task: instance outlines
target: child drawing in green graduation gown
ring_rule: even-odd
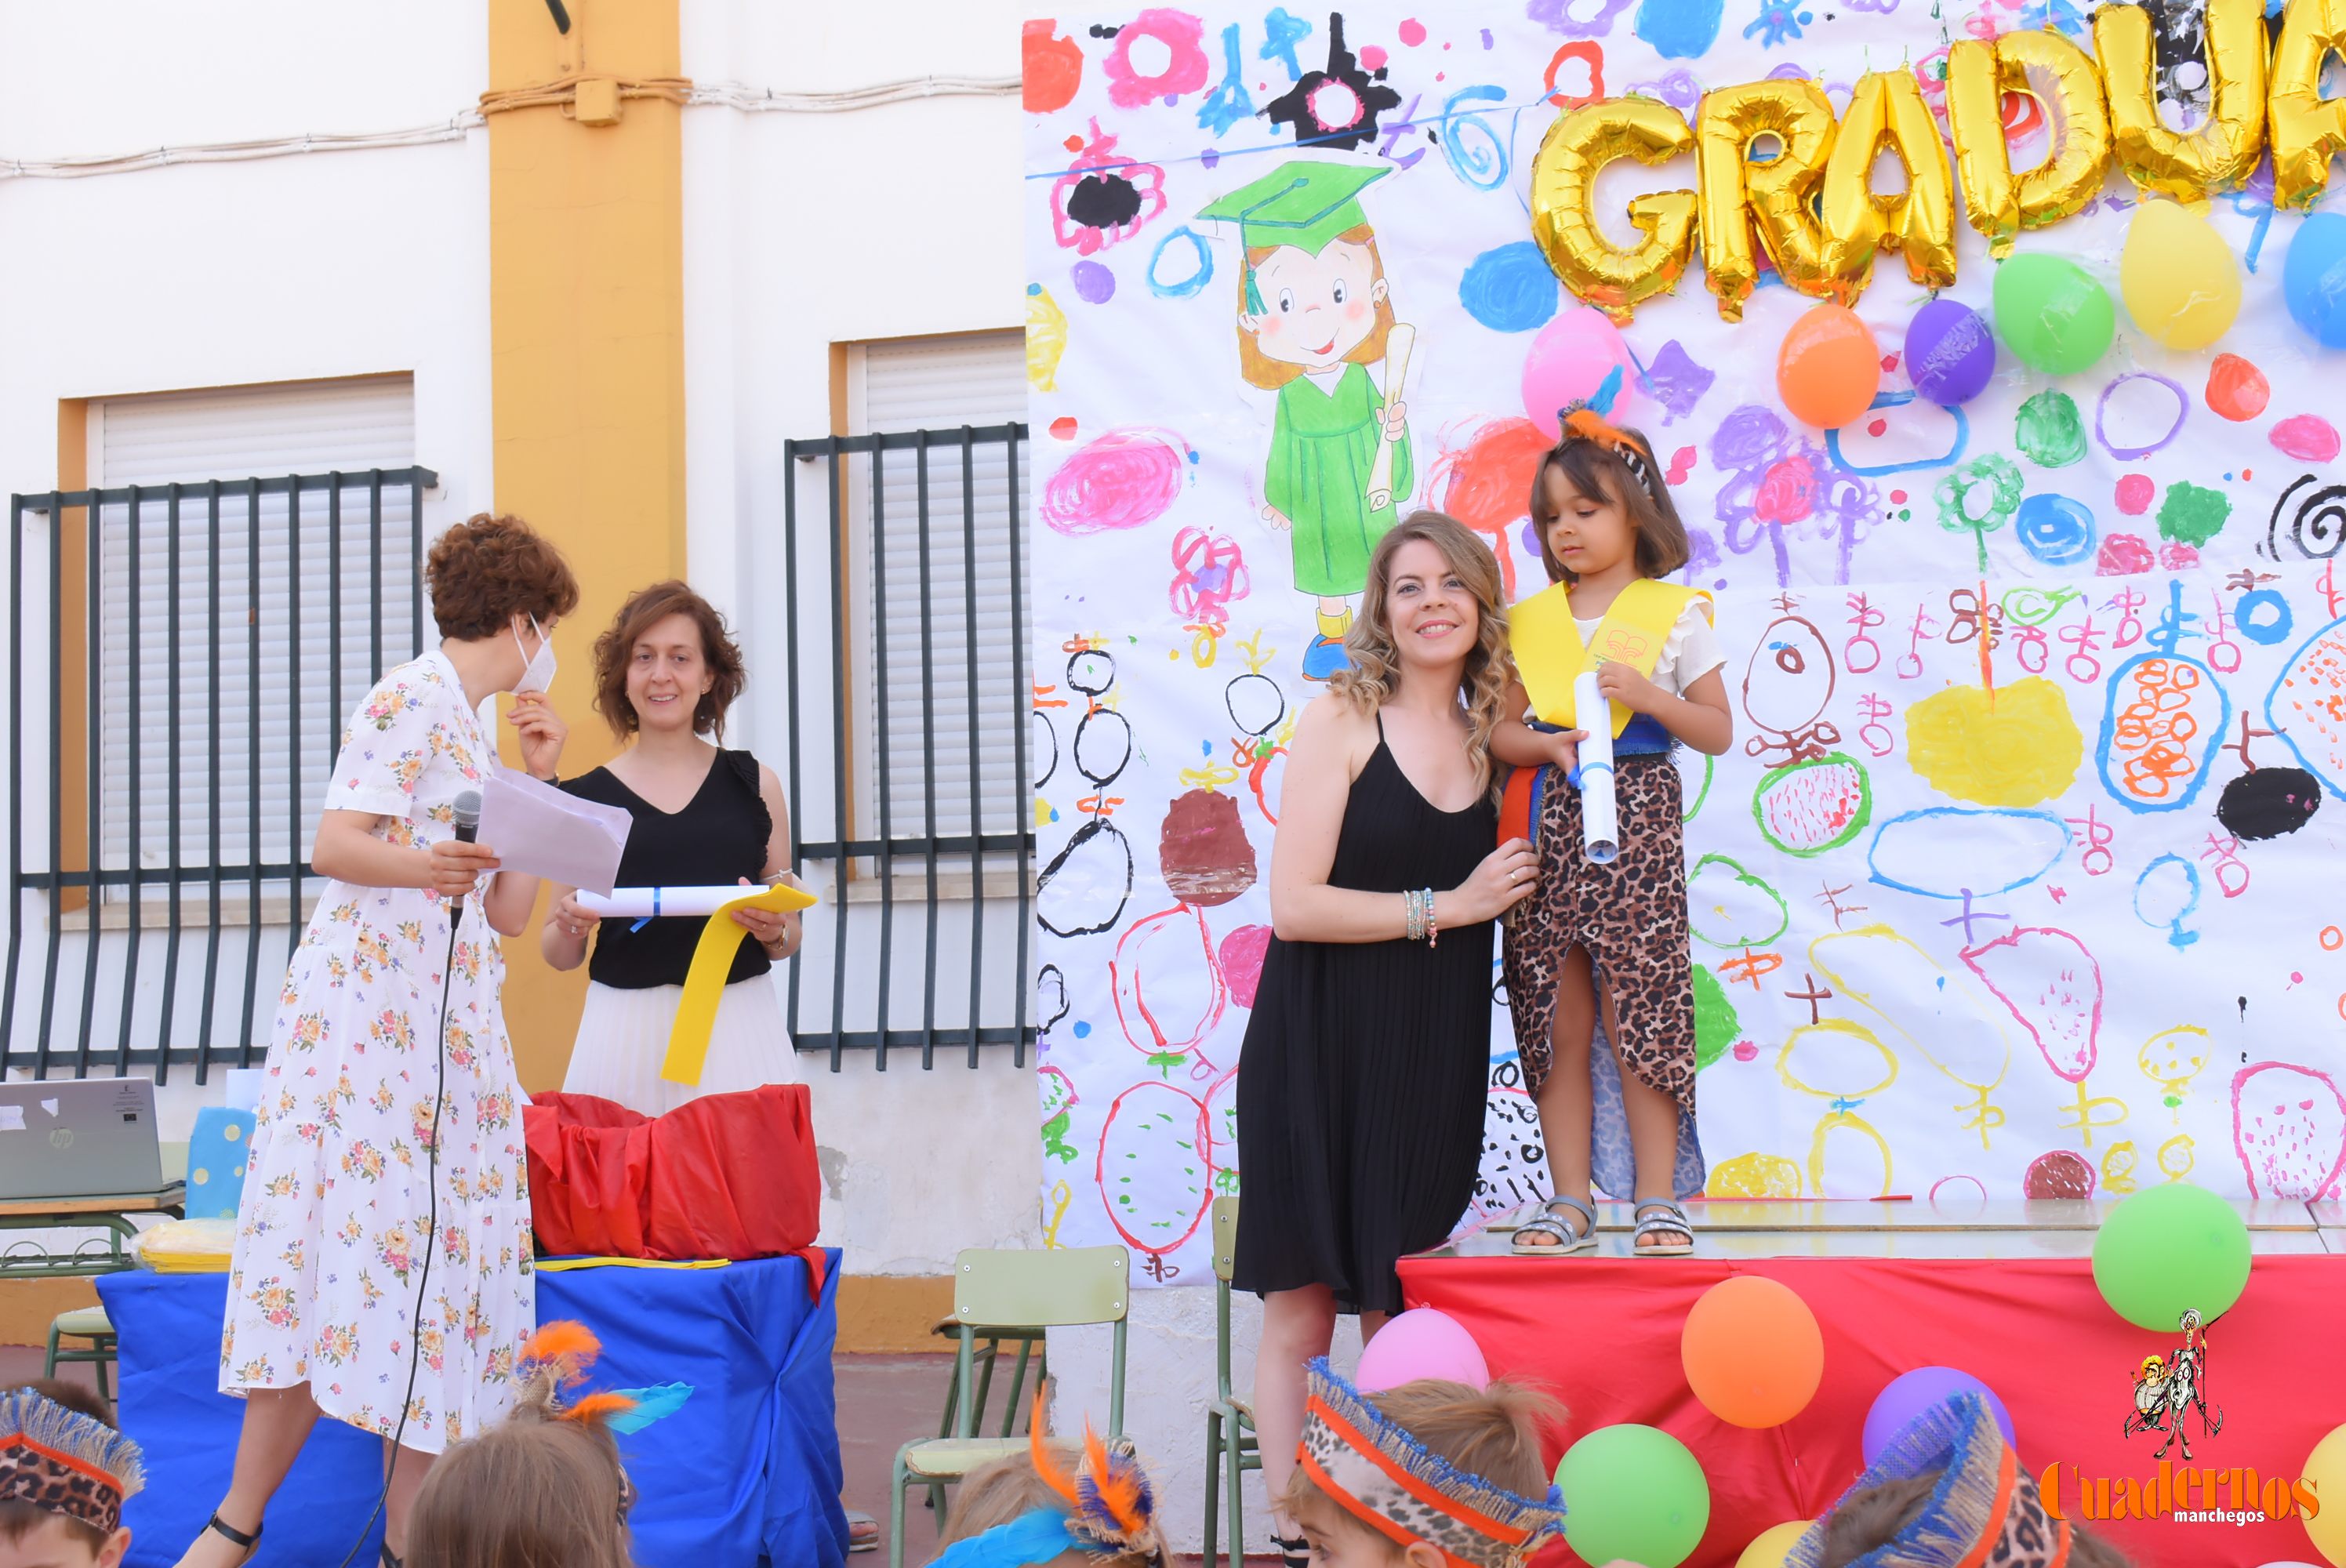
[[[1342,642],[1376,543],[1396,522],[1415,479],[1403,402],[1380,390],[1365,367],[1387,359],[1387,388],[1397,389],[1410,331],[1397,326],[1375,238],[1357,199],[1361,188],[1391,170],[1297,161],[1219,200],[1200,216],[1239,222],[1245,254],[1238,327],[1242,373],[1250,385],[1278,392],[1264,489],[1264,520],[1291,534],[1295,587],[1318,599],[1317,632],[1302,663],[1305,678],[1325,680],[1348,667]]]

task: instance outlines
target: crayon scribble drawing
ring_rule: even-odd
[[[1721,321],[1699,262],[1616,327],[1558,284],[1530,217],[1542,145],[1561,116],[1635,93],[1692,123],[1705,90],[1793,76],[1821,84],[1838,114],[1864,72],[1909,60],[1943,117],[1946,43],[2028,25],[2012,0],[1817,5],[1467,0],[1438,6],[1148,8],[1028,26],[1025,297],[1030,412],[1033,728],[1044,1217],[1054,1245],[1130,1244],[1152,1283],[1209,1280],[1209,1197],[1243,1191],[1231,1110],[1270,926],[1267,888],[1287,750],[1300,712],[1339,670],[1376,540],[1415,505],[1450,510],[1490,544],[1513,599],[1547,586],[1526,503],[1557,400],[1531,390],[1623,373],[1622,418],[1649,436],[1691,536],[1684,583],[1715,593],[1740,744],[1686,775],[1700,1137],[1713,1196],[1937,1195],[1942,1203],[2121,1192],[2185,1178],[2238,1196],[2341,1196],[2346,1162],[2346,924],[2331,885],[2346,841],[2345,484],[2334,473],[2346,385],[2282,304],[2280,260],[2302,223],[2261,175],[2210,201],[2206,219],[2239,265],[2246,308],[2218,343],[2185,353],[2122,330],[2095,364],[2047,377],[2005,352],[1967,399],[1942,405],[1904,351],[1922,298],[1887,266],[1853,306],[1880,351],[1872,406],[1837,431],[1805,425],[1777,393],[1778,349],[1813,300],[1763,268],[1737,325]],[[1546,1180],[1498,988],[1480,1212],[1514,1207]],[[2118,257],[2145,203],[2117,168],[2081,211],[2020,241],[2085,259]],[[1634,245],[1636,193],[1696,183],[1686,159],[1590,186],[1609,242]],[[1986,237],[1958,214],[1952,300],[1994,321],[1995,269]],[[2050,151],[2057,118],[2020,97],[2005,135],[2023,168]],[[2204,72],[2164,76],[2175,114],[2205,115]]]

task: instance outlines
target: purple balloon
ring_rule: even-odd
[[[1993,336],[1984,317],[1969,307],[1951,300],[1938,299],[1926,303],[1912,319],[1903,341],[1906,368],[1917,393],[1934,403],[1952,408],[1980,394],[1994,372],[1996,355]]]
[[[1984,1400],[2009,1445],[2016,1446],[2014,1429],[2002,1400],[1984,1383],[1969,1373],[1947,1367],[1926,1367],[1909,1371],[1892,1380],[1873,1402],[1864,1423],[1862,1442],[1864,1462],[1871,1468],[1906,1425],[1929,1409],[1961,1392],[1977,1393]]]

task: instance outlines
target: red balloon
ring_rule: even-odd
[[[1759,1276],[1736,1276],[1707,1290],[1688,1314],[1682,1334],[1682,1361],[1690,1389],[1701,1403],[1720,1420],[1741,1428],[1760,1429],[1780,1425],[1806,1408],[1821,1384],[1823,1368],[1823,1339],[1813,1314],[1798,1294],[1777,1280]]]
[[[1881,354],[1870,329],[1856,314],[1843,307],[1829,303],[1817,305],[1797,321],[1784,337],[1779,357],[1778,385],[1787,409],[1804,424],[1832,431],[1853,423],[1870,408],[1882,382]]]

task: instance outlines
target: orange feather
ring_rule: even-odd
[[[582,1322],[559,1320],[544,1325],[525,1342],[522,1352],[522,1361],[544,1363],[556,1369],[560,1382],[566,1386],[580,1379],[599,1355],[599,1340]]]
[[[1039,1479],[1067,1502],[1071,1508],[1080,1512],[1080,1500],[1076,1482],[1050,1450],[1046,1441],[1046,1432],[1043,1390],[1037,1387],[1034,1412],[1030,1421],[1030,1457]]]
[[[1567,415],[1565,423],[1566,431],[1571,434],[1596,441],[1607,447],[1632,444],[1628,437],[1591,409],[1581,408]]]
[[[1087,1461],[1096,1495],[1129,1539],[1137,1536],[1148,1522],[1142,1507],[1143,1487],[1136,1464],[1117,1468],[1104,1444],[1087,1421],[1086,1434]]]
[[[612,1392],[598,1392],[584,1396],[566,1407],[561,1412],[562,1419],[585,1423],[597,1423],[636,1408],[638,1401],[623,1394]]]

